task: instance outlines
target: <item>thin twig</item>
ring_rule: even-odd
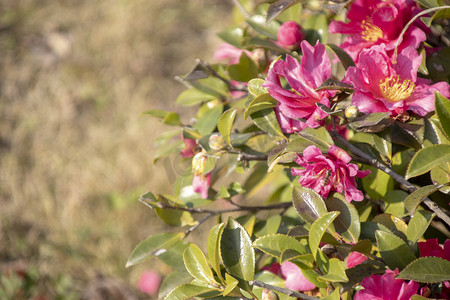
[[[250,281],[249,284],[253,286],[256,286],[268,289],[274,291],[282,293],[291,297],[294,297],[306,300],[319,300],[319,298],[311,296],[306,295],[295,291],[267,284],[258,280],[254,280],[256,281]]]
[[[245,18],[249,18],[250,16],[250,15],[242,5],[239,0],[233,0],[233,1],[237,7],[238,7],[241,12],[245,17]]]
[[[268,157],[267,155],[257,155],[249,154],[236,150],[232,149],[228,149],[227,152],[234,154],[238,154],[239,155],[238,158],[239,161],[265,161],[269,158]]]

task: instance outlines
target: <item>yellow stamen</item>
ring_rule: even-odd
[[[402,81],[398,75],[396,76],[392,75],[384,80],[380,80],[380,91],[382,96],[386,99],[391,102],[397,102],[405,99],[409,97],[414,92],[415,88],[415,83],[408,79]]]
[[[370,20],[363,20],[360,26],[363,31],[362,32],[362,38],[367,41],[372,42],[376,42],[378,39],[383,37],[383,33],[381,29],[377,26],[373,24]]]

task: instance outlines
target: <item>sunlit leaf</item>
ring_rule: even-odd
[[[202,92],[196,89],[188,89],[184,91],[177,97],[176,102],[177,104],[187,106],[191,106],[207,101],[215,99],[215,97],[211,95]]]
[[[434,283],[446,281],[450,280],[450,261],[443,259],[439,257],[421,257],[411,263],[402,271],[398,274],[396,278],[400,279],[411,280],[418,282],[429,283]]]
[[[436,214],[423,210],[418,210],[412,217],[408,225],[407,234],[408,241],[410,241],[413,243],[417,242],[423,235],[427,229],[435,215]]]
[[[319,281],[320,280],[331,282],[346,282],[349,280],[345,272],[344,262],[343,262],[336,258],[332,258],[329,260],[328,271],[325,275],[323,275],[318,277]]]
[[[216,289],[210,287],[193,284],[184,284],[179,286],[174,289],[166,296],[165,300],[186,300],[191,299],[195,297],[204,297],[208,298],[220,295],[222,293]]]
[[[311,253],[316,257],[318,248],[323,235],[327,229],[333,221],[340,213],[341,212],[333,211],[335,212],[330,212],[325,214],[318,219],[311,225],[309,238],[309,242]]]
[[[438,190],[438,186],[434,185],[429,185],[421,187],[412,193],[407,196],[405,200],[405,206],[408,211],[410,214],[414,213],[414,212],[420,203],[427,197]]]
[[[220,251],[220,242],[223,230],[225,225],[224,223],[220,223],[215,225],[210,231],[208,238],[207,247],[207,252],[210,263],[213,269],[221,280],[224,280],[221,274],[221,269],[220,264],[221,260]]]
[[[380,254],[386,264],[392,269],[398,268],[401,270],[411,262],[416,259],[413,251],[402,239],[391,233],[386,232],[377,230],[375,233]]]
[[[268,108],[261,110],[251,114],[251,117],[257,127],[273,136],[277,136],[282,137],[285,139],[285,137],[280,127],[276,118],[275,113],[272,108]]]
[[[294,238],[283,234],[270,234],[261,237],[254,241],[253,247],[257,248],[265,253],[277,258],[280,259],[282,254],[286,249],[290,249],[295,251],[301,254],[306,254],[307,250],[306,247]]]
[[[261,110],[276,107],[277,103],[277,101],[267,93],[266,93],[256,97],[256,98],[252,100],[246,109],[244,113],[244,118],[247,118],[248,116]]]
[[[250,80],[258,75],[258,67],[254,61],[243,52],[240,57],[239,62],[236,64],[229,65],[228,70],[228,72],[231,78],[237,81],[245,82]]]
[[[205,111],[201,117],[199,118],[193,127],[198,130],[198,131],[202,136],[210,133],[213,132],[216,127],[223,110],[223,105],[219,104]]]
[[[267,12],[267,17],[266,22],[268,23],[272,21],[273,20],[284,11],[293,5],[301,1],[302,0],[278,0],[270,5]]]
[[[236,116],[237,110],[235,109],[230,109],[226,111],[225,111],[220,118],[217,125],[218,129],[226,143],[231,146],[231,132],[234,120]]]
[[[209,266],[205,256],[201,250],[198,246],[194,244],[190,244],[185,250],[183,256],[184,263],[187,270],[193,277],[199,280],[213,285],[218,284],[214,278],[213,272]]]
[[[438,116],[440,122],[448,138],[449,137],[450,139],[450,100],[443,96],[439,93],[436,93],[435,102],[436,112]]]
[[[280,25],[276,22],[274,22],[266,23],[266,19],[264,16],[260,15],[254,15],[249,18],[246,21],[254,30],[263,35],[273,40],[277,40],[277,33],[279,29]]]
[[[264,94],[268,93],[268,89],[265,87],[260,86],[263,84],[264,84],[265,80],[260,78],[253,78],[255,79],[251,79],[248,83],[247,86],[250,93],[251,94],[256,97]]]
[[[294,207],[301,218],[306,222],[311,224],[315,222],[319,218],[324,215],[328,212],[324,201],[320,195],[312,189],[301,187],[294,187],[292,195],[292,199]]]
[[[236,26],[232,26],[218,33],[218,36],[227,43],[239,48],[241,47],[243,42],[244,32],[240,27]]]

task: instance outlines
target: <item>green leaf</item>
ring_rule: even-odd
[[[198,130],[199,133],[203,136],[209,134],[214,131],[214,130],[221,115],[223,110],[223,105],[219,104],[210,109],[207,109],[197,121],[195,125],[193,127]]]
[[[142,262],[154,255],[158,255],[158,252],[165,251],[176,243],[181,240],[184,235],[183,233],[165,233],[157,235],[151,236],[138,244],[135,248],[130,255],[126,264],[126,268]]]
[[[348,125],[353,129],[357,131],[368,132],[378,132],[383,130],[393,122],[390,119],[390,112],[381,112],[377,113],[367,114],[356,118]]]
[[[391,233],[386,232],[378,230],[375,233],[380,254],[386,264],[392,269],[398,268],[401,270],[416,258],[412,250],[402,239]]]
[[[299,2],[301,2],[301,0],[278,0],[270,5],[267,12],[267,16],[266,23],[268,23],[272,21],[273,20],[284,11],[293,5]]]
[[[267,93],[258,96],[250,102],[244,113],[244,118],[246,118],[250,115],[257,112],[262,110],[271,108],[276,107],[277,103],[278,102]]]
[[[406,238],[407,230],[407,226],[405,222],[400,218],[398,218],[387,213],[383,213],[376,216],[372,219],[372,221],[383,225],[387,227],[393,234],[399,237],[405,241],[407,241],[407,236]]]
[[[435,105],[437,116],[438,114],[439,121],[446,134],[449,139],[450,137],[450,100],[445,97],[439,93],[437,91],[435,98]]]
[[[440,3],[439,5],[438,0],[417,0],[415,1],[422,5],[426,8],[432,8],[440,6]]]
[[[435,215],[436,214],[423,210],[418,210],[412,217],[408,225],[407,232],[407,239],[413,243],[417,242],[423,235],[428,228],[431,222]]]
[[[258,67],[254,61],[243,52],[240,57],[239,61],[237,64],[233,64],[228,66],[228,72],[231,78],[237,81],[246,82],[254,78],[258,75]]]
[[[157,207],[154,209],[159,218],[165,223],[171,226],[179,226],[194,225],[196,222],[193,218],[190,212],[171,209],[164,209]]]
[[[425,148],[418,151],[412,159],[408,167],[405,178],[408,179],[412,177],[418,176],[425,173],[429,171],[434,167],[438,166],[442,163],[450,161],[450,145],[441,144],[443,145],[433,145]]]
[[[333,44],[327,44],[326,46],[330,48],[337,56],[343,65],[346,71],[350,66],[355,66],[355,64],[353,60],[348,53],[338,46],[337,46]]]
[[[261,220],[255,224],[255,236],[260,237],[269,234],[273,234],[277,232],[282,220],[282,216],[277,214],[270,217],[265,220]]]
[[[205,286],[202,286],[194,284],[184,284],[179,286],[174,289],[166,296],[165,300],[186,300],[191,299],[195,297],[204,297],[208,298],[220,295],[222,293],[216,289]]]
[[[222,278],[220,263],[221,259],[220,252],[220,242],[223,231],[225,224],[221,223],[215,225],[210,231],[208,238],[207,245],[207,252],[210,263],[213,269],[216,273],[221,281],[224,281],[223,276]]]
[[[433,185],[429,185],[427,186],[423,186],[407,196],[405,200],[405,206],[409,213],[412,214],[414,213],[420,203],[427,197],[438,190],[438,186]]]
[[[252,114],[251,113],[251,117],[257,127],[273,136],[277,136],[282,137],[286,139],[280,127],[276,118],[275,113],[272,108],[268,108],[256,112]]]
[[[385,162],[390,163],[392,159],[392,146],[390,130],[386,129],[382,131],[371,135],[373,139],[373,144],[378,151]]]
[[[266,87],[262,87],[262,84],[264,84],[265,80],[260,78],[254,78],[248,82],[247,87],[250,93],[251,94],[256,97],[260,96],[264,94],[268,93],[268,89]]]
[[[243,43],[244,33],[243,29],[235,25],[233,26],[228,28],[218,33],[218,36],[224,41],[238,48],[240,48],[241,47]]]
[[[328,271],[325,275],[319,276],[318,279],[321,280],[331,282],[348,282],[349,280],[345,272],[344,264],[345,263],[336,258],[331,258],[328,263],[327,267]]]
[[[337,232],[342,236],[347,243],[353,244],[358,242],[359,237],[361,229],[360,224],[358,212],[354,206],[346,201],[344,197],[341,194],[335,193],[327,199],[326,204],[329,211],[338,211],[340,212],[339,216],[335,219],[333,223]]]
[[[301,218],[306,222],[310,224],[314,223],[316,220],[327,213],[327,209],[325,203],[322,198],[318,193],[313,190],[309,188],[299,187],[294,187],[292,194],[292,199],[294,207]]]
[[[191,243],[185,250],[183,254],[183,258],[185,266],[188,272],[195,278],[208,284],[215,285],[219,285],[214,278],[213,272],[209,266],[205,256],[201,250],[197,245]]]
[[[308,127],[299,132],[299,135],[309,141],[314,145],[318,147],[324,153],[328,151],[330,147],[334,144],[332,139],[329,133],[324,126],[320,126],[322,127],[314,128],[310,128]]]
[[[146,111],[142,114],[147,114],[152,116],[155,117],[162,119],[166,118],[165,117],[168,113],[167,111],[161,110],[150,110]]]
[[[203,92],[196,89],[189,89],[184,91],[177,97],[176,102],[177,104],[187,106],[192,106],[197,104],[215,99],[215,97],[211,95],[204,93]]]
[[[385,212],[387,213],[395,216],[401,218],[408,214],[408,212],[405,207],[405,201],[404,201],[409,194],[401,190],[392,190],[387,192],[384,198],[385,206],[386,204]]]
[[[365,190],[368,195],[374,200],[380,200],[384,198],[387,192],[394,188],[394,181],[391,176],[376,168],[371,166],[366,166],[366,169],[370,170],[371,172],[369,175],[361,179]]]
[[[226,111],[225,111],[220,118],[217,125],[218,129],[226,143],[231,146],[231,132],[234,120],[236,116],[237,110],[238,109],[230,109]]]
[[[228,273],[239,280],[239,287],[240,287],[247,291],[251,290],[248,281],[254,280],[255,257],[250,237],[243,227],[236,221],[230,217],[223,231],[220,243],[221,255],[223,263]]]
[[[229,88],[225,82],[218,78],[214,77],[209,77],[207,78],[201,79],[190,82],[190,86],[191,85],[198,90],[199,90],[205,93],[213,96],[216,98],[220,98],[227,97],[229,93]]]
[[[162,299],[173,290],[173,289],[182,284],[188,283],[189,282],[193,279],[186,270],[182,271],[174,271],[170,272],[167,276],[165,276],[163,281],[160,286],[158,293],[158,299]]]
[[[330,212],[325,214],[318,219],[311,225],[309,239],[309,245],[312,253],[314,257],[316,257],[318,248],[321,240],[325,232],[330,225],[333,221],[333,220],[341,213],[336,211],[334,212]]]
[[[327,286],[326,282],[324,282],[318,279],[319,275],[320,276],[317,272],[312,269],[309,270],[301,269],[301,271],[305,278],[317,287],[322,288],[326,288]]]
[[[328,25],[327,18],[325,14],[311,14],[305,22],[301,22],[303,27],[306,31],[306,40],[312,45],[316,44],[317,38],[319,38],[322,44],[326,44],[328,40]]]
[[[390,233],[393,233],[384,225],[379,223],[373,222],[362,222],[361,225],[361,232],[360,239],[369,239],[371,242],[376,243],[375,232],[378,231],[382,231]]]
[[[235,289],[239,282],[239,281],[231,276],[227,273],[225,273],[225,281],[226,287],[223,293],[224,296],[226,296],[230,293]]]
[[[280,260],[282,254],[286,249],[290,249],[295,251],[300,254],[304,254],[308,253],[306,247],[294,238],[283,234],[270,234],[261,237],[254,241],[253,247],[257,248],[265,253],[270,255]]]
[[[339,289],[335,289],[332,293],[328,295],[321,298],[321,300],[339,300],[341,299],[340,294],[340,293]]]
[[[265,23],[266,19],[264,16],[260,15],[254,15],[249,18],[246,21],[254,30],[270,39],[275,40],[277,39],[277,33],[280,27],[280,26],[277,22]]]
[[[172,269],[180,271],[185,272],[187,277],[189,277],[192,281],[192,278],[185,268],[183,259],[183,255],[184,251],[189,244],[183,241],[184,240],[179,240],[173,245],[165,251],[164,250],[159,251],[155,251],[154,254],[157,258],[165,264],[172,268]]]
[[[400,279],[411,280],[418,282],[427,283],[435,283],[442,282],[450,280],[450,261],[443,259],[439,257],[421,257],[411,263],[402,271],[398,274],[396,278]]]
[[[432,182],[436,185],[441,185],[448,184],[450,181],[450,162],[445,162],[447,163],[443,163],[436,167],[432,168],[430,173]],[[442,192],[448,194],[450,193],[450,187],[448,186],[444,186],[438,190]]]
[[[310,253],[305,254],[301,254],[295,250],[291,249],[286,249],[288,250],[283,251],[281,255],[280,262],[281,264],[287,261],[289,261],[297,265],[299,268],[304,269],[310,269],[314,267],[315,261],[314,256]]]

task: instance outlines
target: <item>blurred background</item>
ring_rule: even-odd
[[[220,41],[215,34],[231,22],[232,0],[0,0],[0,299],[146,299],[150,298],[136,288],[141,273],[150,268],[162,275],[170,271],[154,260],[126,270],[125,263],[133,248],[149,235],[166,229],[151,211],[137,201],[139,196],[149,190],[160,192],[170,188],[170,180],[160,164],[153,165],[154,141],[162,127],[156,120],[140,114],[149,109],[181,110],[173,105],[175,98],[185,88],[172,77],[185,74],[193,67],[195,58],[210,60]]]

